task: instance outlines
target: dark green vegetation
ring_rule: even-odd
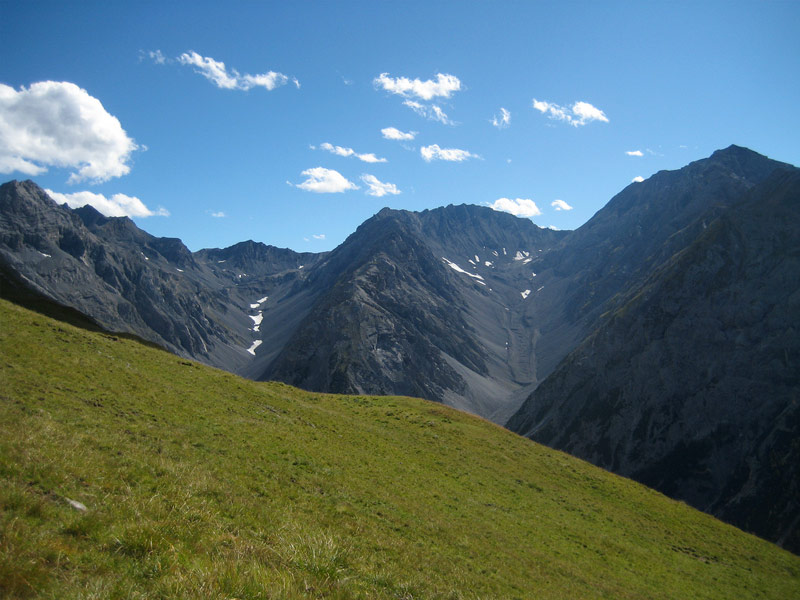
[[[436,404],[408,398],[337,396],[307,393],[287,386],[244,380],[120,337],[82,330],[0,300],[0,597],[89,598],[785,598],[800,597],[800,558],[646,488],[519,437],[485,421]],[[86,512],[71,508],[68,498],[86,505]]]

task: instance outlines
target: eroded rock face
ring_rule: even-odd
[[[508,427],[533,439],[581,457],[610,470],[629,476],[741,527],[800,551],[797,517],[800,512],[797,465],[800,458],[800,405],[800,170],[779,168],[757,183],[744,177],[731,183],[711,166],[722,187],[721,202],[713,201],[676,233],[682,243],[670,248],[663,247],[643,279],[620,291],[594,329],[556,368],[508,422]]]

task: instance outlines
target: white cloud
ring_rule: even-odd
[[[626,155],[631,156],[641,157],[644,155],[643,154],[640,150],[637,150],[633,151],[626,151]]]
[[[372,163],[386,163],[388,159],[376,157],[374,153],[361,154],[356,152],[351,148],[347,148],[339,146],[335,146],[327,142],[320,144],[320,148],[339,156],[345,157],[354,156],[363,162]],[[313,145],[311,148],[316,149]]]
[[[215,218],[222,218],[226,217],[226,215],[223,211],[220,211],[216,212],[211,212],[210,215]]]
[[[437,105],[426,105],[413,100],[405,100],[402,104],[408,107],[421,116],[445,124],[452,125],[455,123],[450,120],[447,114]]]
[[[92,206],[102,214],[108,217],[136,217],[169,216],[169,212],[165,208],[160,208],[155,211],[150,210],[139,198],[116,193],[108,199],[104,195],[86,191],[66,194],[58,193],[46,188],[45,192],[59,204],[66,204],[73,209],[88,205]]]
[[[514,199],[504,198],[500,198],[490,205],[491,208],[497,211],[507,212],[518,217],[529,218],[536,216],[541,215],[541,211],[537,206],[533,200],[518,198]]]
[[[382,197],[386,195],[397,195],[401,193],[394,183],[384,183],[380,181],[374,176],[370,174],[366,174],[361,176],[362,181],[370,187],[366,192],[367,195],[378,197]]]
[[[455,162],[461,162],[471,158],[481,158],[477,155],[473,154],[466,150],[450,148],[441,148],[436,144],[428,146],[423,146],[420,150],[421,156],[426,162],[430,162],[434,160],[441,160]]]
[[[70,82],[45,81],[32,84],[29,88],[21,87],[19,91],[0,83],[0,173],[17,171],[30,175],[39,175],[50,166],[78,169],[70,175],[69,183],[84,181],[100,182],[127,174],[130,170],[129,162],[133,151],[139,147],[126,133],[117,118],[107,112],[99,100],[89,95],[87,91]]]
[[[639,183],[644,181],[644,179],[642,176],[638,176],[634,178],[633,177],[632,182],[634,182]]]
[[[381,73],[373,82],[375,86],[389,92],[407,97],[413,96],[428,101],[436,97],[450,98],[453,92],[461,90],[461,82],[456,76],[438,73],[435,81],[431,80],[410,79],[405,77],[392,78],[386,73]]]
[[[491,124],[499,129],[507,128],[510,124],[511,114],[507,109],[500,107],[501,115],[496,115],[491,119]]]
[[[327,237],[326,236],[325,234],[312,234],[312,237],[315,239],[319,240],[323,240]]]
[[[557,211],[568,211],[573,209],[573,207],[563,200],[559,199],[555,199],[551,204],[555,209]]]
[[[382,136],[386,139],[404,141],[409,141],[414,139],[417,134],[417,132],[412,131],[408,132],[404,132],[394,127],[389,127],[381,129]]]
[[[533,99],[533,108],[548,116],[551,119],[564,121],[576,127],[584,125],[592,121],[610,122],[603,111],[586,102],[580,101],[573,103],[571,107],[560,106],[556,104],[544,101]]]
[[[163,54],[160,49],[156,49],[158,50],[148,52],[145,54],[157,64],[164,64],[167,62],[167,58]],[[139,55],[142,56],[142,54]]]
[[[308,177],[304,182],[296,185],[297,188],[316,193],[339,193],[354,189],[358,189],[358,186],[347,179],[337,171],[321,167],[315,167],[303,171],[301,175]]]
[[[284,74],[272,71],[266,73],[253,75],[247,74],[242,75],[235,69],[228,70],[223,62],[215,60],[209,57],[204,57],[193,51],[181,54],[177,59],[179,63],[195,67],[196,71],[220,88],[227,89],[249,90],[254,87],[262,87],[270,91],[289,82],[290,78]],[[299,80],[291,78],[292,82],[299,88]]]

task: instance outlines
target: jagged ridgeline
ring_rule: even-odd
[[[11,598],[571,598],[792,598],[800,595],[800,558],[636,483],[516,435],[486,421],[435,403],[410,398],[313,394],[279,383],[257,383],[181,358],[127,337],[78,328],[0,299],[0,596]]]
[[[181,355],[257,380],[276,380],[314,391],[354,394],[404,394],[436,401],[488,418],[515,431],[634,478],[799,552],[798,464],[800,361],[798,169],[734,145],[680,170],[660,172],[644,182],[629,185],[577,231],[561,232],[537,227],[531,221],[477,206],[450,206],[418,213],[385,209],[361,225],[344,243],[328,254],[302,254],[253,242],[191,253],[178,240],[152,237],[124,218],[105,218],[90,207],[73,210],[57,205],[32,182],[11,182],[0,187],[0,272],[3,295],[34,303],[54,302],[82,313],[104,329],[135,334]]]

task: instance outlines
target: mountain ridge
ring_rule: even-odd
[[[340,246],[325,254],[303,254],[250,241],[227,248],[189,252],[178,239],[151,237],[126,219],[106,219],[90,208],[74,211],[55,205],[34,183],[1,185],[0,262],[8,285],[28,287],[61,304],[85,312],[102,327],[136,334],[180,354],[257,380],[276,379],[310,390],[357,394],[405,394],[419,396],[486,417],[528,436],[547,431],[542,420],[555,418],[557,407],[573,407],[557,418],[566,423],[599,410],[583,397],[595,387],[598,395],[613,393],[610,374],[587,372],[584,365],[603,362],[590,350],[609,338],[617,341],[604,350],[624,374],[629,363],[638,364],[643,411],[657,371],[665,381],[681,377],[685,368],[670,348],[682,346],[677,337],[636,357],[637,344],[663,334],[649,314],[653,290],[669,291],[681,272],[721,274],[709,283],[703,280],[666,301],[672,312],[693,309],[701,320],[684,332],[688,339],[726,339],[729,334],[703,303],[714,294],[713,282],[747,296],[726,295],[727,312],[773,305],[785,290],[757,286],[771,274],[747,269],[736,282],[718,268],[735,258],[739,247],[769,253],[771,238],[791,240],[791,226],[800,227],[796,213],[785,212],[786,223],[776,222],[765,208],[779,197],[797,198],[796,168],[735,145],[674,171],[660,171],[643,182],[629,184],[577,231],[553,231],[487,207],[451,205],[417,213],[385,208],[359,226]],[[744,471],[732,469],[738,449],[716,449],[726,457],[715,463],[704,501],[690,461],[670,463],[669,478],[648,475],[660,459],[680,450],[687,440],[672,436],[662,450],[653,450],[634,471],[662,490],[794,548],[797,523],[786,517],[795,506],[781,494],[770,494],[768,511],[778,529],[759,525],[757,505],[731,504]],[[770,448],[789,456],[792,451],[769,425],[772,403],[753,403],[754,437],[766,440],[746,472],[769,473]],[[609,468],[623,470],[630,463],[611,459],[602,444],[631,452],[630,443],[586,434],[594,447],[582,448],[553,435],[547,442],[581,454]],[[781,340],[779,333],[800,328],[797,318],[785,311],[744,337],[755,345]],[[708,237],[755,194],[747,209],[753,220],[750,236]],[[601,419],[596,426],[614,431],[635,431],[643,416],[632,407],[613,428]],[[561,403],[556,397],[579,380],[587,388]],[[765,495],[775,478],[756,479]],[[783,487],[791,490],[799,478],[791,472]],[[663,408],[668,419],[680,419],[680,411]],[[798,284],[788,279],[781,284],[791,293]],[[775,384],[765,379],[762,394],[768,395]],[[800,428],[789,419],[783,427],[796,433]],[[708,289],[703,297],[692,297],[692,289]],[[783,266],[782,257],[760,257]],[[730,435],[744,435],[738,421]],[[689,420],[709,418],[693,412]],[[724,348],[716,354],[734,359]],[[623,336],[620,323],[632,328]]]

